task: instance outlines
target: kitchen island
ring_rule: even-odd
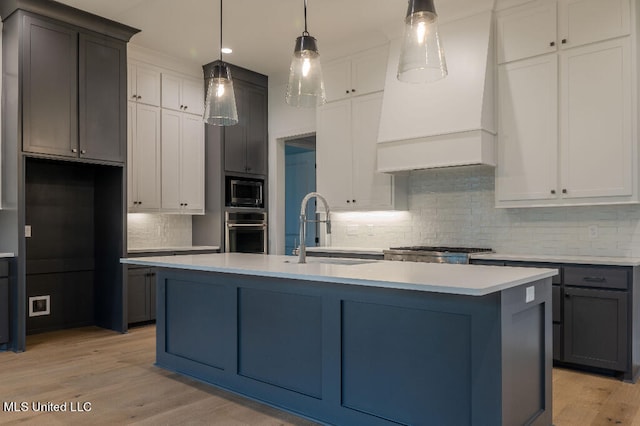
[[[229,253],[124,259],[123,263],[157,267],[157,365],[327,424],[354,425],[430,424],[447,425],[551,424],[551,278],[556,270],[465,265],[447,265],[326,258],[308,259],[308,264],[298,264],[295,257]]]

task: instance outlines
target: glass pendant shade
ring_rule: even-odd
[[[234,89],[230,69],[226,64],[222,63],[214,65],[213,70],[208,82],[205,107],[204,120],[207,124],[219,126],[228,126],[238,124],[238,118]]]
[[[312,107],[323,105],[326,101],[325,91],[323,81],[320,61],[320,57],[318,52],[316,39],[307,34],[297,38],[290,68],[289,80],[286,95],[286,102],[290,105],[298,107]]]
[[[397,76],[398,80],[411,83],[423,83],[436,81],[447,76],[448,72],[443,49],[438,31],[438,17],[432,0],[409,0],[409,6],[406,18]]]

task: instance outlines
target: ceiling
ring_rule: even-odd
[[[56,0],[63,3],[143,30],[132,38],[132,43],[167,54],[173,57],[200,65],[208,63],[218,58],[219,40],[219,0]],[[304,25],[302,0],[233,0],[224,3],[223,45],[233,48],[233,53],[223,56],[229,62],[268,75],[272,84],[285,83],[296,36],[301,35]],[[407,0],[308,0],[308,29],[311,35],[317,38],[322,60],[326,60],[349,54],[359,47],[373,47],[401,34]],[[482,4],[493,3],[493,0],[437,0],[436,5],[442,19],[458,10],[468,10]]]

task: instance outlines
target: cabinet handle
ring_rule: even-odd
[[[550,42],[550,47],[554,47],[556,45],[555,41]]]
[[[583,281],[587,282],[600,283],[606,282],[606,278],[604,277],[593,276],[589,277],[583,277]]]
[[[555,195],[556,194],[556,190],[553,189],[549,192],[551,192],[551,194]]]
[[[567,194],[568,193],[567,189],[563,189],[562,192],[563,194]]]
[[[347,200],[347,202],[349,205],[351,201],[349,200]]]
[[[356,202],[355,198],[354,200],[352,200],[353,203],[357,203]]]
[[[81,154],[86,154],[86,150],[81,150]]]
[[[72,153],[77,153],[78,151],[78,150],[74,148],[70,151],[72,151]]]
[[[346,94],[349,94],[351,92],[348,90],[346,90]]]
[[[138,101],[139,100],[142,99],[142,96],[137,96]]]
[[[570,294],[566,292],[565,293],[565,298],[568,298],[566,299],[570,298]]]
[[[356,92],[356,89],[352,89],[351,92],[354,93]]]
[[[137,95],[133,94],[135,95],[132,95],[132,99],[137,99]]]
[[[561,43],[562,41],[562,44],[567,44],[567,39],[562,39]]]
[[[188,108],[188,106],[185,105],[184,108],[185,112]]]

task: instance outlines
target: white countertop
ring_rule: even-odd
[[[511,254],[489,253],[487,254],[474,254],[470,256],[473,259],[512,261],[537,262],[560,263],[590,264],[597,265],[626,266],[640,266],[640,258],[634,257],[615,257],[593,256],[580,256],[558,255],[531,255]]]
[[[506,268],[498,266],[436,264],[413,262],[403,262],[309,257],[306,264],[298,264],[295,256],[268,255],[233,253],[184,255],[172,256],[121,259],[121,263],[209,272],[216,272],[335,283],[433,292],[463,295],[482,296],[538,280],[556,275],[558,270],[539,268]],[[347,265],[335,263],[341,261],[351,263]]]
[[[316,252],[342,254],[354,254],[377,255],[382,255],[384,250],[388,248],[374,248],[352,247],[332,247],[320,246],[318,247],[307,247],[306,250],[308,252]]]
[[[128,253],[145,253],[178,252],[184,252],[202,250],[218,250],[221,248],[218,246],[178,246],[174,247],[160,247],[138,248],[128,248]]]
[[[0,258],[11,258],[15,257],[15,254],[13,253],[0,253]]]

